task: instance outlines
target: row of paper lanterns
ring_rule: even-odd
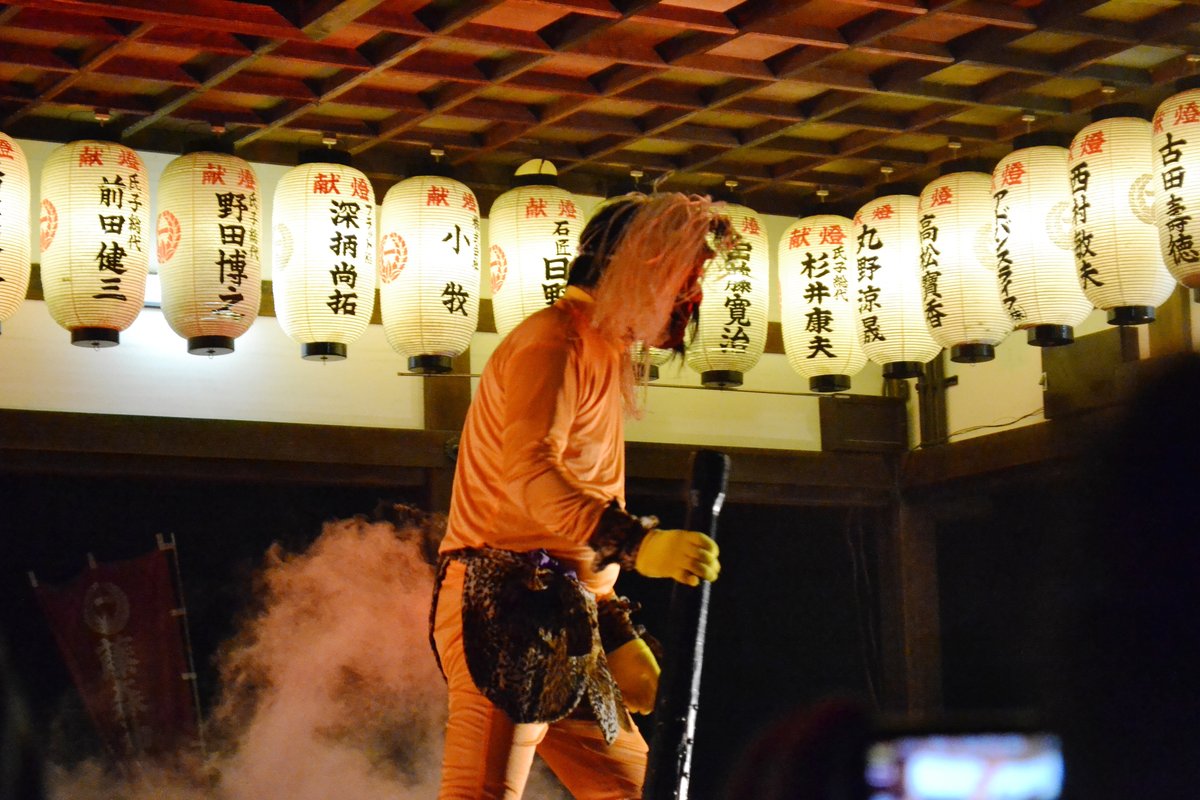
[[[853,219],[823,214],[795,221],[778,242],[782,327],[788,360],[816,391],[844,391],[869,357],[890,377],[912,377],[944,347],[955,361],[986,361],[1012,329],[1027,329],[1031,345],[1065,345],[1093,307],[1107,310],[1112,324],[1146,323],[1178,283],[1200,286],[1200,251],[1194,241],[1193,208],[1200,204],[1200,176],[1186,174],[1200,159],[1200,90],[1190,89],[1163,102],[1151,123],[1119,109],[1102,110],[1066,147],[1024,136],[990,174],[951,165],[919,194],[885,194],[861,207]],[[261,286],[262,215],[256,175],[247,161],[207,150],[182,156],[168,164],[157,186],[159,213],[151,229],[148,177],[139,155],[112,142],[78,141],[54,150],[43,171],[39,222],[43,293],[51,314],[79,345],[113,346],[142,308],[151,247],[157,248],[164,316],[194,354],[228,354],[258,314]],[[452,358],[466,350],[477,324],[481,219],[475,194],[458,180],[434,175],[408,178],[387,192],[378,222],[372,183],[337,151],[322,151],[285,174],[276,188],[272,225],[274,305],[282,327],[309,359],[343,359],[372,316],[377,281],[386,338],[416,372],[447,371]],[[502,335],[561,295],[584,219],[572,195],[557,186],[549,162],[531,161],[517,171],[516,187],[498,197],[489,213],[489,266],[497,331]],[[766,343],[769,246],[762,217],[742,205],[724,209],[742,240],[706,274],[698,333],[686,359],[710,386],[736,386],[760,358]],[[29,173],[18,143],[0,133],[0,321],[12,315],[25,295],[29,278]]]

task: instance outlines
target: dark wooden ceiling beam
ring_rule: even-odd
[[[293,21],[300,30],[309,38],[319,41],[326,38],[386,2],[388,0],[316,0],[305,4],[299,19]]]
[[[0,124],[0,129],[9,129],[22,119],[34,113],[45,104],[52,103],[61,95],[74,87],[101,65],[120,54],[150,31],[153,26],[149,23],[141,23],[129,30],[124,38],[108,41],[87,53],[79,62],[75,71],[56,81],[53,85],[41,88],[38,97],[19,110],[8,115]],[[120,105],[120,96],[113,96],[112,101]],[[140,108],[145,111],[150,109]]]
[[[989,0],[971,0],[961,3],[952,3],[947,0],[930,0],[930,12],[949,19],[980,23],[996,27],[1007,28],[1029,32],[1036,29],[1037,24],[1027,10],[1019,7]]]
[[[106,0],[102,3],[83,0],[17,0],[11,4],[50,11],[188,28],[196,27],[236,34],[281,39],[303,39],[305,34],[271,6],[225,0],[191,0],[179,4],[159,2],[159,0]]]

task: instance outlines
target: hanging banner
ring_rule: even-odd
[[[125,759],[173,751],[185,739],[197,737],[196,717],[176,602],[166,551],[158,550],[133,560],[95,564],[65,586],[36,585],[34,591],[85,706],[106,748],[117,758]]]

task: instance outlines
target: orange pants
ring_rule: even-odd
[[[648,748],[637,728],[630,732],[621,730],[612,745],[607,745],[596,721],[567,719],[552,723],[515,723],[478,691],[469,673],[462,644],[461,599],[465,568],[459,561],[450,564],[440,591],[433,635],[449,686],[449,720],[447,729],[439,800],[520,800],[536,751],[577,800],[626,800],[640,798]]]

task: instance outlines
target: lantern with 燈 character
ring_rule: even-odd
[[[857,331],[857,279],[854,268],[851,220],[841,216],[824,214],[806,217],[796,221],[784,231],[778,249],[782,333],[785,353],[793,370],[808,378],[810,392],[834,392],[850,390],[852,376],[861,370],[866,362]]]
[[[769,267],[768,241],[764,222],[757,212],[745,206],[731,203],[720,207],[721,214],[729,219],[732,231],[739,236],[729,251],[706,263],[702,284],[703,298],[699,308],[695,335],[686,352],[686,365],[700,373],[702,385],[712,388],[735,388],[742,385],[745,373],[757,364],[765,349],[767,330]]]
[[[234,340],[248,329],[257,317],[261,298],[261,207],[257,178],[249,163],[228,153],[201,151],[180,156],[165,168],[159,184],[159,211],[156,228],[159,275],[162,287],[162,307],[165,318],[176,333],[187,340],[188,353],[213,356],[234,352]]]
[[[277,316],[285,332],[302,346],[303,359],[325,361],[346,359],[349,345],[360,338],[368,327],[374,307],[376,278],[375,259],[375,205],[373,188],[365,175],[349,165],[349,155],[335,150],[321,150],[302,155],[301,164],[287,172],[278,183],[274,196],[273,287]]]
[[[573,259],[584,220],[574,196],[557,185],[557,172],[553,164],[543,159],[526,161],[516,172],[513,188],[500,195],[489,210],[489,262],[493,307],[497,332],[503,337],[531,314],[556,302],[565,291],[569,267]]]
[[[28,165],[22,149],[12,138],[0,132],[0,322],[6,321],[16,313],[27,294],[31,273],[30,244],[30,179]]]
[[[379,263],[381,313],[386,336],[393,349],[408,357],[408,370],[420,373],[449,373],[453,357],[467,350],[478,319],[480,278],[479,254],[480,220],[476,198],[471,189],[453,178],[425,175],[402,180],[388,191],[382,207]]]
[[[932,337],[926,324],[920,277],[920,244],[917,219],[918,197],[907,194],[889,194],[872,200],[858,210],[853,220],[860,342],[868,358],[881,366],[884,378],[908,378],[920,376],[924,365],[940,352],[941,347]]]
[[[136,318],[143,305],[149,264],[150,198],[147,172],[141,157],[130,148],[111,142],[84,139],[56,148],[46,160],[41,179],[40,237],[41,243],[41,273],[45,303],[56,322],[71,332],[71,342],[77,346],[108,347],[119,345],[120,335]]]
[[[996,278],[994,253],[992,249],[993,221],[989,173],[973,169],[977,165],[964,159],[944,163],[941,176],[925,186],[920,196],[919,227],[921,246],[921,286],[926,322],[935,341],[949,351],[952,362],[975,363],[993,360],[995,347],[1012,331],[1012,324],[1001,302]]]

